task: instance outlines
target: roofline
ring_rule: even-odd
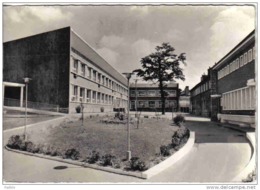
[[[230,57],[232,53],[236,52],[238,49],[249,41],[254,37],[255,37],[255,29],[251,32],[240,42],[232,49],[222,58],[214,65],[213,65],[212,69],[216,69],[220,67],[224,61]]]
[[[125,83],[121,81],[118,79],[117,79],[119,83],[120,81],[122,84],[127,86],[127,81],[126,77],[119,72],[110,64],[94,49],[91,45],[87,42],[77,33],[73,30],[74,29],[70,27],[70,30],[88,46],[100,57],[110,66],[119,74],[124,78],[125,78]]]
[[[10,41],[3,42],[3,44],[6,43],[15,41],[24,39],[36,36],[48,33],[53,32],[64,29],[69,28],[71,31],[71,27],[69,26],[65,27],[52,30],[39,33],[31,35],[25,37],[19,38],[12,40],[8,40]]]

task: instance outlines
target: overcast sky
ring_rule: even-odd
[[[9,6],[3,8],[3,29],[4,41],[8,41],[64,27],[69,26],[84,39],[113,66],[120,72],[126,72],[140,67],[140,59],[145,56],[155,51],[155,46],[167,41],[176,49],[176,53],[180,53],[185,52],[187,57],[187,65],[184,69],[184,73],[186,77],[186,81],[178,81],[182,89],[186,86],[192,87],[199,82],[202,74],[207,72],[208,68],[218,61],[255,28],[255,8],[252,6],[137,6],[36,6]]]

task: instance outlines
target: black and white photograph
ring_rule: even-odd
[[[257,82],[257,3],[121,3],[6,3],[2,3],[2,183],[6,189],[15,188],[22,184],[130,184],[166,184],[170,185],[187,184],[207,185],[205,189],[231,189],[240,186],[246,189],[256,189],[257,181]]]

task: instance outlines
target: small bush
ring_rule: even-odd
[[[80,113],[81,111],[81,106],[79,104],[75,109],[77,113]]]
[[[186,121],[185,120],[184,116],[180,115],[177,115],[177,116],[173,118],[173,122],[178,126],[181,126],[182,123]]]
[[[176,131],[175,136],[180,137],[178,138],[183,138],[188,136],[189,134],[189,130],[187,128],[183,127],[180,128]]]
[[[14,135],[10,137],[8,141],[7,147],[14,149],[20,149],[22,145],[24,142],[23,136],[22,138],[20,135]]]
[[[79,151],[73,148],[71,149],[69,149],[65,152],[64,157],[67,159],[78,160],[80,156],[80,155]],[[57,155],[57,150],[56,153]]]
[[[90,156],[86,158],[86,162],[87,162],[91,164],[93,164],[97,162],[98,160],[99,162],[100,156],[99,152],[93,151],[92,152]]]
[[[165,157],[165,156],[169,156],[170,154],[170,147],[165,145],[162,145],[160,148],[160,154]]]
[[[143,171],[147,169],[146,164],[137,157],[132,157],[130,161],[130,169],[134,171]]]
[[[112,155],[108,154],[107,154],[103,156],[102,156],[101,160],[99,161],[101,161],[101,165],[104,166],[113,166],[113,161],[114,161],[116,157]]]
[[[115,119],[116,118],[122,121],[123,120],[127,119],[126,118],[125,114],[121,112],[117,112],[115,115]]]
[[[181,139],[175,136],[173,137],[172,138],[172,146],[175,147],[179,145],[180,145]]]

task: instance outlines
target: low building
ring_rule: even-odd
[[[191,104],[190,103],[190,93],[189,88],[187,85],[184,90],[185,91],[182,91],[179,97],[179,110],[180,112],[189,113],[190,111]]]
[[[206,74],[202,75],[201,80],[201,81],[190,90],[191,98],[190,96],[191,104],[191,113],[198,116],[210,117],[211,115],[211,96],[210,98],[211,92],[211,83],[210,78],[211,70],[209,67],[208,72],[207,76]]]
[[[60,29],[31,36],[3,43],[3,77],[4,105],[9,106],[24,106],[24,91],[25,93],[23,78],[28,77],[32,79],[28,85],[28,107],[32,107],[38,109],[46,109],[69,113],[75,112],[75,107],[83,103],[85,112],[100,112],[104,107],[104,111],[111,111],[115,108],[126,108],[127,104],[128,96],[127,79],[109,64],[85,41],[69,27]]]
[[[133,83],[131,84],[130,85],[130,110],[134,111],[138,110],[139,111],[149,111],[160,112],[162,106],[160,90],[159,89],[158,84],[138,83],[137,84]],[[166,98],[165,105],[165,111],[171,112],[172,111],[176,112],[179,108],[179,100],[178,83],[172,82],[168,83],[166,88],[165,89],[168,95]]]

